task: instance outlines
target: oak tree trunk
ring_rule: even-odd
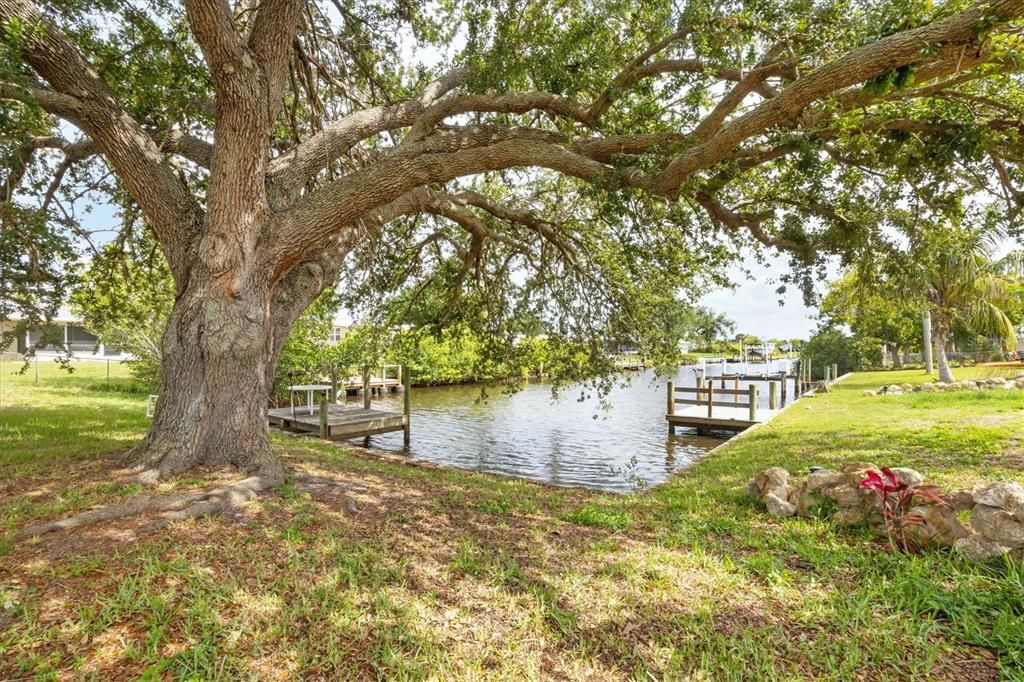
[[[254,284],[231,294],[210,285],[189,287],[175,302],[164,337],[161,386],[153,423],[144,442],[134,451],[138,463],[159,478],[203,465],[216,466],[233,465],[243,471],[255,473],[273,482],[283,480],[283,467],[270,449],[267,420],[267,406],[273,369],[274,338],[267,287]]]

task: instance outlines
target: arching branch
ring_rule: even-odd
[[[1005,21],[1024,14],[1024,0],[995,0],[990,3],[974,7],[947,19],[885,37],[856,49],[807,73],[782,90],[779,94],[726,124],[707,140],[675,158],[660,175],[655,188],[662,193],[671,193],[697,171],[718,162],[745,140],[772,127],[791,122],[814,101],[838,90],[863,82],[898,67],[929,61],[923,52],[926,48],[964,46],[978,44],[979,26],[992,25],[991,18]]]
[[[422,115],[427,107],[463,82],[468,74],[467,69],[455,69],[429,84],[418,98],[405,101],[397,104],[374,107],[357,111],[325,126],[322,130],[282,154],[269,165],[268,173],[271,183],[283,193],[289,193],[305,184],[312,176],[329,165],[331,161],[345,155],[358,143],[381,133],[411,126]]]
[[[103,151],[143,211],[159,238],[174,272],[179,276],[188,267],[184,253],[198,229],[201,211],[188,189],[166,162],[157,144],[118,104],[115,96],[58,28],[44,17],[29,0],[0,0],[0,24],[19,23],[40,28],[22,33],[23,58],[54,90],[21,89],[44,107],[72,121],[89,135]],[[4,88],[4,95],[18,95],[17,88]]]

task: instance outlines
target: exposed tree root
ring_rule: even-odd
[[[21,540],[52,532],[78,528],[102,522],[158,511],[161,515],[146,525],[143,530],[156,530],[176,521],[220,513],[254,499],[260,492],[278,483],[275,477],[252,476],[233,484],[195,493],[159,495],[144,493],[135,496],[124,504],[91,510],[63,519],[28,526],[17,533],[14,539]]]
[[[255,475],[230,485],[187,494],[164,494],[140,493],[123,504],[86,511],[67,518],[30,525],[18,532],[14,538],[18,541],[58,531],[75,529],[99,523],[150,513],[158,513],[156,517],[141,527],[140,532],[152,532],[173,523],[193,518],[224,513],[256,498],[262,491],[280,484],[281,480],[275,471],[267,475]],[[315,497],[323,497],[332,489],[360,492],[366,488],[300,471],[292,471],[292,478],[298,489]],[[349,498],[345,498],[346,509],[351,513],[356,513],[356,504]]]

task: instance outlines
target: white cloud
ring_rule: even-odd
[[[735,289],[714,291],[701,298],[700,303],[736,322],[738,332],[757,335],[763,338],[809,338],[816,326],[817,309],[807,307],[804,303],[801,291],[791,285],[781,297],[776,291],[780,284],[780,276],[789,266],[786,259],[781,256],[767,259],[765,264],[749,263],[730,269],[729,275],[737,285]]]

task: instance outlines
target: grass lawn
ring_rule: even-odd
[[[230,515],[184,522],[157,533],[141,533],[142,518],[0,545],[0,678],[159,679],[690,679],[979,680],[1024,678],[1024,568],[1015,565],[973,566],[948,552],[894,556],[865,530],[843,529],[821,519],[772,519],[743,497],[742,485],[770,464],[796,470],[857,460],[914,467],[945,486],[995,479],[1024,480],[1024,393],[1001,391],[864,398],[864,388],[925,380],[919,370],[853,375],[826,395],[802,400],[772,423],[731,443],[658,488],[627,497],[553,488],[480,474],[426,469],[367,459],[330,444],[276,434],[274,443],[283,459],[335,483],[310,496],[287,484]],[[127,497],[138,490],[117,459],[145,430],[144,395],[127,393],[123,372],[108,381],[98,366],[67,377],[48,371],[14,378],[5,362],[0,394],[0,533]],[[223,472],[206,472],[161,484],[164,489],[189,489],[224,480]],[[958,379],[994,372],[958,369]]]

